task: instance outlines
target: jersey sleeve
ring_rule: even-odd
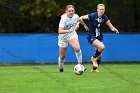
[[[110,20],[105,14],[105,21],[106,23],[109,19]]]
[[[90,21],[92,17],[93,16],[91,12],[89,15],[88,13],[88,17]]]
[[[65,18],[61,16],[60,22],[59,23],[59,27],[64,27],[65,25]]]
[[[77,14],[77,20],[78,18],[77,23],[79,20],[79,16]]]
[[[79,15],[77,14],[76,14],[75,15],[78,23],[79,19]]]
[[[90,19],[91,21],[93,17],[93,13],[92,13],[88,14],[89,21]]]

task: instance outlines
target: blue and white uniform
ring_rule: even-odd
[[[110,19],[104,14],[100,19],[98,16],[97,12],[93,12],[95,13],[88,14],[89,22],[89,30],[87,38],[89,43],[92,44],[96,38],[97,39],[100,40],[102,43],[103,39],[102,30],[103,25]]]
[[[63,27],[65,31],[66,30],[67,30],[71,28],[71,27],[75,27],[77,23],[79,20],[79,16],[76,14],[74,14],[72,18],[67,17],[66,13],[65,15],[64,13],[61,17],[60,24],[59,22],[59,27]],[[75,39],[73,38],[77,38],[78,40],[78,36],[76,32],[77,31],[74,31],[66,33],[62,34],[59,34],[58,39],[58,43],[59,47],[67,47],[70,40]]]

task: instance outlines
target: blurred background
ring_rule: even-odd
[[[140,30],[140,10],[139,3],[140,5],[140,0],[0,0],[0,33],[57,33],[58,26],[60,18],[61,15],[65,12],[65,8],[68,4],[72,4],[75,6],[76,10],[76,12],[79,16],[87,14],[96,11],[96,8],[97,4],[102,3],[106,5],[106,10],[105,14],[109,17],[113,25],[121,32],[139,32]],[[106,27],[104,28],[105,32],[110,32],[110,31],[108,27]],[[79,30],[79,32],[84,32],[84,29],[81,27]]]
[[[104,26],[104,42],[106,47],[103,56],[103,62],[130,62],[134,61],[135,62],[140,62],[140,56],[139,58],[140,48],[140,34],[140,10],[139,3],[140,5],[140,0],[0,0],[0,57],[0,64],[19,63],[56,63],[59,55],[58,38],[58,25],[62,14],[65,13],[65,7],[69,4],[73,4],[75,7],[76,13],[80,16],[90,13],[95,12],[98,4],[101,3],[105,4],[106,8],[105,14],[109,17],[113,25],[119,30],[120,34],[116,34],[111,31],[108,26]],[[90,59],[94,52],[94,47],[89,44],[87,40],[85,31],[82,25],[78,30],[79,40],[81,48],[83,55],[83,62],[90,62]],[[66,62],[77,62],[73,48],[69,46],[67,51]],[[88,22],[85,20],[86,24]]]
[[[0,0],[0,93],[95,93],[93,92],[100,93],[140,93],[140,0]],[[70,46],[68,46],[65,63],[73,63],[64,65],[64,73],[62,74],[58,73],[58,59],[59,55],[58,38],[58,25],[60,20],[60,16],[65,12],[65,7],[69,4],[75,5],[76,13],[80,16],[97,11],[96,10],[96,6],[100,3],[105,4],[106,8],[105,14],[109,17],[113,25],[119,30],[120,34],[113,33],[107,26],[104,26],[104,38],[105,50],[104,50],[101,64],[99,68],[100,73],[91,73],[90,71],[92,67],[91,57],[95,51],[94,47],[88,43],[87,38],[86,32],[82,26],[78,29],[78,37],[80,45],[82,51],[83,65],[87,67],[87,71],[81,76],[75,76],[73,69],[77,62],[74,49]]]

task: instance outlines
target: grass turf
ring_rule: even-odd
[[[73,71],[73,68],[75,64],[65,64],[65,68],[63,73],[59,73],[58,71],[58,67],[56,64],[50,65],[51,64],[47,65],[41,65],[11,66],[0,66],[0,93],[140,93],[140,64],[101,64],[99,68],[100,73],[91,73],[89,69],[93,66],[90,64],[85,64],[86,68],[87,66],[87,71],[82,75],[75,75]]]

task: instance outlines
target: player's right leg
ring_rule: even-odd
[[[64,64],[66,53],[67,48],[68,44],[68,41],[65,40],[65,37],[64,39],[59,37],[58,45],[59,47],[59,55],[58,60],[59,72],[63,72],[64,70]]]
[[[66,54],[66,52],[67,48],[59,47],[59,55],[58,60],[59,72],[63,72],[64,68],[64,62]]]
[[[98,62],[101,57],[101,54],[104,49],[104,44],[97,39],[95,39],[92,45],[96,47],[96,51],[94,55],[93,55],[91,59],[93,63],[93,71],[97,71],[96,70],[98,66],[98,63],[100,62]]]

